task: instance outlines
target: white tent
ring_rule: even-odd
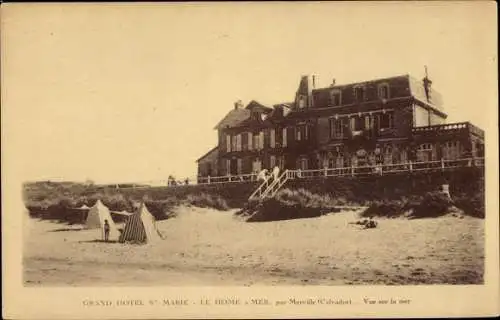
[[[134,214],[130,215],[120,236],[119,242],[148,243],[154,242],[162,238],[159,232],[156,227],[156,222],[154,217],[148,210],[145,204],[142,204],[139,208]]]
[[[86,221],[85,227],[88,229],[94,229],[99,228],[102,233],[102,238],[104,238],[104,225],[106,219],[110,227],[109,240],[117,240],[119,236],[119,232],[111,216],[109,209],[99,200],[97,200],[96,204],[90,208]]]

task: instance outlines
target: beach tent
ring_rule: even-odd
[[[89,207],[84,204],[80,207],[76,209],[82,210],[84,210],[91,209]]]
[[[96,204],[89,210],[85,225],[86,229],[94,229],[99,228],[102,233],[101,237],[104,238],[104,225],[106,219],[110,227],[109,240],[117,240],[119,236],[119,232],[111,216],[109,209],[99,200],[97,200]]]
[[[143,203],[134,214],[130,215],[120,236],[119,242],[148,243],[154,242],[162,238],[159,232],[156,227],[156,222],[154,217],[148,210],[145,204]]]

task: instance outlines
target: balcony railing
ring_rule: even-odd
[[[484,158],[464,158],[453,160],[443,160],[420,162],[415,162],[409,161],[404,163],[371,165],[363,166],[356,166],[337,168],[329,168],[302,170],[298,169],[294,170],[288,170],[288,179],[304,179],[324,177],[362,176],[383,175],[405,172],[440,171],[446,171],[458,168],[471,167],[484,167]],[[234,182],[257,181],[256,174],[249,174],[247,175],[213,177],[206,177],[198,178],[198,184],[227,183]]]
[[[411,130],[416,133],[421,132],[428,132],[445,131],[460,130],[464,130],[469,128],[470,124],[469,122],[462,122],[460,123],[444,124],[427,126],[419,127],[415,127]]]
[[[197,184],[216,184],[221,183],[242,182],[257,181],[257,174],[244,174],[240,175],[229,175],[223,176],[209,177],[211,176],[203,177],[198,177],[197,180]]]
[[[401,173],[444,171],[451,171],[459,168],[474,167],[484,167],[484,158],[465,158],[453,160],[443,160],[420,162],[413,162],[409,161],[405,163],[385,164],[336,168],[330,168],[303,170],[297,169],[287,170],[287,179],[312,179],[330,177],[352,177],[396,174]],[[152,181],[144,182],[144,184],[131,184],[127,186],[120,187],[117,185],[100,186],[103,188],[136,189],[163,188],[182,188],[197,184],[204,185],[252,182],[257,182],[257,174],[244,174],[240,175],[231,175],[208,177],[189,178],[189,183],[178,182],[176,185],[167,186],[167,181],[157,181],[153,185]]]

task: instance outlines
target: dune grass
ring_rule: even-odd
[[[121,211],[134,212],[137,202],[144,202],[151,213],[159,220],[167,219],[175,215],[175,207],[183,205],[222,210],[228,210],[229,206],[223,198],[217,195],[201,192],[166,195],[162,197],[153,197],[145,191],[140,192],[123,192],[112,189],[96,189],[95,187],[78,184],[70,184],[40,183],[25,186],[24,193],[25,206],[33,217],[64,222],[71,224],[84,222],[87,210],[76,209],[84,205],[91,207],[100,199],[111,211]],[[125,216],[117,215],[112,215],[116,222],[122,221]]]

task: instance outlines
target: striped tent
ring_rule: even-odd
[[[120,236],[119,242],[124,243],[124,242],[141,243],[149,243],[162,239],[161,235],[157,229],[155,223],[155,219],[151,213],[148,210],[144,202],[134,214],[130,215]]]
[[[111,216],[109,209],[99,200],[97,200],[96,204],[89,210],[85,225],[86,229],[95,229],[99,228],[101,231],[101,236],[104,240],[104,225],[106,219],[110,227],[109,240],[117,240],[119,236],[119,232]]]

